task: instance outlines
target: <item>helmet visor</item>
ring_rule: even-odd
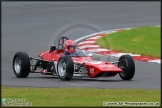
[[[75,50],[75,46],[68,46],[68,49],[73,50]]]

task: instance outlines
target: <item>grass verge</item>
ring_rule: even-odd
[[[2,90],[2,98],[9,98],[13,99],[16,98],[21,99],[25,98],[26,100],[26,102],[32,102],[32,105],[35,106],[103,106],[103,103],[104,101],[109,102],[127,102],[125,101],[132,102],[159,102],[160,105],[160,90],[152,90],[132,89],[102,89],[78,88],[26,88],[8,87],[4,87],[3,85]]]
[[[146,26],[142,26],[144,27],[135,28],[128,30],[126,30],[110,34],[108,34],[108,35],[98,39],[96,42],[96,44],[103,48],[107,48],[112,50],[117,51],[125,52],[139,54],[147,56],[155,57],[160,58],[160,47],[161,27]]]

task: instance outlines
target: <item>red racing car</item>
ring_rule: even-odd
[[[97,61],[92,58],[92,54],[90,54],[84,51],[80,50],[77,51],[79,55],[80,56],[69,56],[64,54],[64,42],[69,39],[66,37],[61,37],[58,42],[57,47],[53,45],[49,48],[51,49],[49,50],[39,54],[38,57],[34,58],[35,57],[29,57],[27,53],[25,52],[18,52],[14,55],[13,62],[13,70],[15,74],[18,78],[26,78],[29,74],[30,73],[40,73],[46,75],[54,75],[59,76],[60,79],[63,80],[69,81],[74,76],[80,76],[81,78],[86,77],[92,78],[101,77],[111,77],[117,75],[115,74],[119,74],[122,79],[125,80],[131,80],[133,77],[135,73],[135,64],[131,56],[129,55],[123,55],[120,57],[118,61],[112,62],[101,61]],[[44,71],[35,72],[39,69],[41,69]],[[35,63],[31,63],[34,62],[35,60]]]

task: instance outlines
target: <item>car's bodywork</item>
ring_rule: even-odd
[[[134,61],[128,59],[132,59],[129,57],[123,58],[122,60],[114,62],[100,61],[93,59],[92,55],[80,50],[76,51],[79,53],[79,56],[72,56],[64,55],[64,41],[69,39],[66,37],[61,37],[58,42],[57,47],[54,45],[53,44],[50,48],[50,50],[48,50],[39,54],[37,58],[31,57],[29,58],[31,63],[32,59],[38,61],[34,64],[30,63],[30,73],[42,73],[40,72],[36,72],[36,71],[38,67],[44,70],[48,70],[48,72],[44,72],[45,75],[56,75],[60,77],[64,80],[69,80],[74,76],[88,77],[91,78],[104,76],[105,77],[109,77],[114,76],[119,73],[121,73],[121,75],[120,76],[125,74],[127,75],[129,73],[127,72],[128,70],[130,75],[127,76],[126,81],[127,80],[129,80],[133,78],[135,69],[134,62]],[[15,70],[16,65],[15,64],[16,57],[19,57],[21,61],[21,56],[17,55],[18,56],[15,55],[13,62],[13,66],[14,72],[17,77],[20,77],[15,73],[19,73]],[[69,67],[70,71],[75,71],[73,72],[71,72],[70,77],[68,75],[68,69]],[[67,64],[69,59],[71,60],[70,64]],[[64,76],[68,77],[64,79],[61,77]],[[117,63],[119,65],[114,65]],[[62,65],[67,65],[63,67]],[[63,71],[63,75],[61,76],[61,75]],[[23,65],[19,66],[21,68],[22,66]],[[128,64],[130,65],[128,68]],[[127,63],[130,62],[131,64]],[[125,61],[125,62],[122,61],[126,60]],[[59,66],[58,64],[59,62]]]

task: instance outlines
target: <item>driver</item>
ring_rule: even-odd
[[[65,55],[74,56],[79,56],[79,55],[76,51],[75,46],[76,48],[76,43],[72,40],[67,40],[64,42],[64,46],[65,52],[64,53]]]

